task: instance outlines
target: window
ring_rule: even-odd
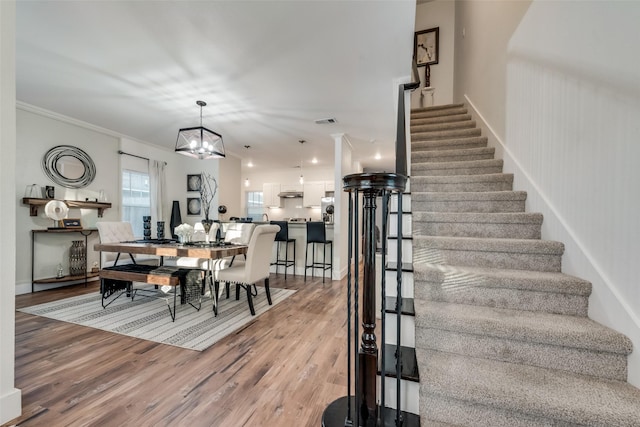
[[[132,224],[134,235],[141,238],[144,234],[142,217],[150,215],[151,210],[150,189],[150,182],[148,173],[134,171],[125,169],[122,173],[122,220],[130,222]]]
[[[264,208],[263,201],[263,193],[258,191],[254,192],[248,191],[250,192],[246,192],[246,216],[255,220],[261,220],[262,218]]]

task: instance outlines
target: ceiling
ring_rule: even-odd
[[[307,168],[312,157],[318,158],[317,167],[333,167],[334,134],[345,133],[354,148],[354,155],[365,167],[392,170],[398,84],[410,76],[416,0],[364,1],[48,1],[17,1],[16,50],[17,101],[97,125],[131,138],[173,149],[179,128],[199,125],[200,113],[196,100],[204,100],[203,125],[223,135],[226,151],[243,159],[243,169],[249,160],[258,168],[298,167],[302,157]],[[336,124],[315,124],[314,119],[336,118]],[[384,159],[373,159],[378,151]]]

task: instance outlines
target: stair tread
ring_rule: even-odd
[[[462,222],[485,223],[504,223],[541,224],[543,220],[543,215],[539,213],[515,212],[508,212],[504,213],[496,212],[485,213],[451,212],[418,212],[412,214],[412,221],[414,224],[420,222],[437,222],[458,223]]]
[[[444,110],[451,109],[466,108],[464,103],[452,103],[448,104],[444,104],[424,107],[420,107],[412,108],[411,111],[412,114],[415,113]]]
[[[414,299],[410,298],[402,297],[401,308],[401,315],[415,316],[415,310]],[[397,297],[394,296],[392,297],[387,296],[385,299],[385,313],[396,313],[396,307]]]
[[[492,360],[467,357],[455,354],[424,350],[417,350],[417,355],[421,379],[421,393],[433,393],[447,396],[467,402],[498,407],[531,416],[584,425],[628,426],[637,425],[640,418],[640,390],[626,383],[555,370]]]
[[[485,136],[459,136],[450,138],[431,140],[420,140],[412,141],[411,146],[412,153],[417,152],[439,151],[436,147],[445,147],[445,150],[453,150],[456,146],[474,144],[484,145],[485,147],[474,147],[477,148],[485,148],[488,142],[488,138]]]
[[[442,169],[478,168],[479,167],[497,166],[502,167],[503,163],[502,159],[485,159],[481,160],[468,160],[445,162],[413,162],[411,168],[412,172],[417,170]],[[414,177],[415,173],[411,176]]]
[[[531,253],[561,255],[564,251],[564,243],[547,240],[500,238],[453,237],[445,236],[413,236],[414,243],[414,253],[418,252],[420,246],[443,249],[450,249],[495,252]]]
[[[416,355],[416,349],[411,347],[401,346],[401,379],[415,382],[419,382],[419,373]],[[396,378],[395,353],[396,345],[392,344],[385,344],[386,361],[385,362],[385,376],[389,377]],[[382,365],[382,355],[380,351],[380,365]],[[380,369],[378,369],[378,374],[380,374]]]
[[[513,174],[507,173],[494,173],[492,174],[470,175],[457,175],[435,176],[412,176],[411,178],[414,184],[422,182],[438,184],[449,183],[462,183],[485,182],[513,181]]]
[[[493,200],[497,201],[510,200],[526,200],[527,193],[523,191],[488,191],[486,192],[416,192],[412,193],[412,201],[462,201]]]
[[[588,318],[547,313],[434,301],[420,300],[420,304],[416,304],[416,328],[434,328],[522,341],[539,343],[621,354],[630,354],[632,350],[632,343],[626,336]]]
[[[411,272],[413,271],[413,264],[409,262],[403,262],[405,263],[401,263],[401,267],[402,271]],[[396,262],[387,262],[386,266],[386,270],[396,271],[397,269],[398,263]]]
[[[475,286],[490,287],[498,287],[545,292],[557,292],[585,296],[589,296],[591,292],[591,283],[583,279],[560,272],[546,272],[523,270],[492,268],[480,267],[418,264],[411,269],[415,274],[415,280],[429,280],[442,282],[449,280],[447,276],[459,281],[467,280],[473,280]]]

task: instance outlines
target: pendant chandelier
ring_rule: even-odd
[[[304,144],[305,140],[299,140],[300,145],[301,143],[301,148],[300,167],[300,171],[299,184],[304,184],[303,169],[303,157],[302,144]]]
[[[191,157],[199,159],[204,159],[225,158],[225,152],[222,137],[221,135],[202,126],[202,107],[208,105],[203,101],[195,101],[200,108],[200,127],[184,128],[180,129],[178,135],[176,143],[175,152]]]

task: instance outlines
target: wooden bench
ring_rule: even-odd
[[[196,290],[187,288],[186,280],[188,272],[201,270],[170,267],[162,267],[139,264],[128,264],[102,268],[99,273],[100,281],[100,290],[102,297],[102,305],[104,309],[122,295],[125,294],[133,300],[138,290],[132,288],[133,281],[159,286],[168,286],[173,287],[173,311],[167,299],[169,311],[173,321],[175,322],[177,287],[181,286],[181,303],[188,303],[199,311],[201,307],[201,285]],[[197,307],[191,302],[197,298],[199,303]],[[140,294],[144,296],[157,296],[158,292],[153,295]],[[108,299],[115,295],[115,297],[105,304]]]

